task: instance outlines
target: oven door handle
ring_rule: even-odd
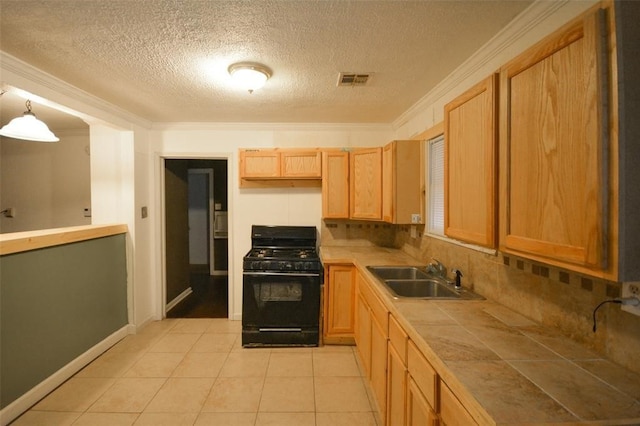
[[[243,276],[281,276],[298,277],[302,276],[303,277],[316,277],[320,276],[320,272],[314,273],[309,273],[287,272],[281,272],[283,273],[277,272],[243,272]]]

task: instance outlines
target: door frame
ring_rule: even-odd
[[[234,292],[234,258],[231,254],[233,253],[233,181],[232,177],[235,170],[232,160],[233,153],[210,153],[206,154],[182,153],[165,153],[155,152],[155,181],[157,185],[155,189],[156,199],[156,208],[159,213],[156,217],[160,218],[155,225],[156,234],[161,239],[156,246],[155,254],[156,274],[161,278],[156,281],[156,318],[161,319],[166,318],[166,234],[165,230],[166,222],[166,215],[165,211],[166,203],[164,191],[165,187],[165,161],[175,159],[198,160],[227,160],[227,200],[228,222],[228,242],[227,249],[229,254],[228,259],[228,319],[232,321],[235,317]]]

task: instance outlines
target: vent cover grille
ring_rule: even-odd
[[[370,73],[354,73],[340,72],[338,80],[338,86],[365,86],[369,82],[371,75]]]

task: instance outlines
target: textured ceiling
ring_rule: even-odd
[[[415,103],[529,5],[532,1],[386,1],[310,0],[306,1],[86,0],[0,0],[0,49],[98,97],[153,122],[273,122],[390,123]],[[230,86],[226,71],[229,65],[241,61],[262,62],[274,71],[266,85],[252,94]],[[367,87],[336,87],[340,71],[373,73],[373,77]]]

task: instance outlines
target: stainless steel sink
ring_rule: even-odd
[[[413,266],[370,266],[367,268],[382,280],[406,280],[429,279],[430,275],[423,269]]]
[[[480,300],[485,298],[465,288],[457,289],[451,284],[429,272],[427,272],[425,268],[417,266],[368,266],[367,268],[380,280],[389,291],[394,298],[408,298],[458,300]]]
[[[415,280],[387,280],[383,282],[392,292],[401,297],[424,298],[442,298],[459,299],[460,295],[451,288],[433,279],[417,279]]]

